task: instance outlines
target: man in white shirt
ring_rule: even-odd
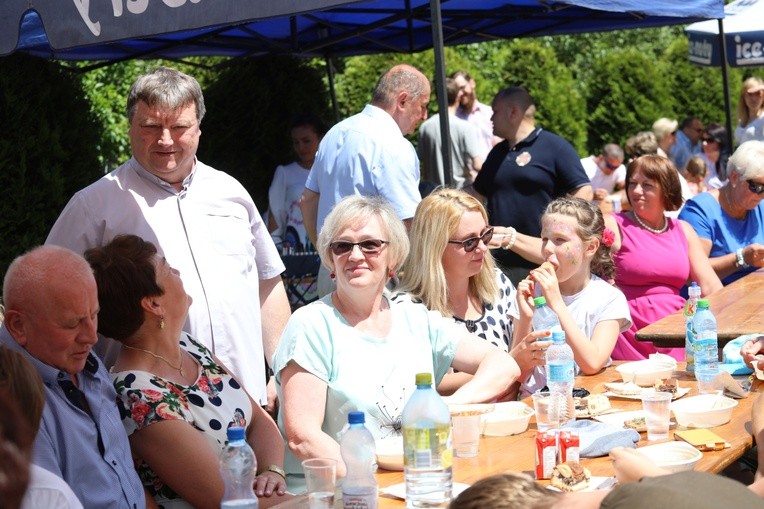
[[[593,192],[593,201],[597,202],[601,202],[614,192],[625,188],[626,169],[623,164],[624,156],[623,148],[616,144],[610,143],[604,145],[600,154],[581,159],[582,166],[590,179]]]
[[[266,396],[265,360],[270,363],[281,333],[290,315],[290,308],[280,275],[284,266],[260,214],[246,189],[232,177],[201,162],[196,157],[205,107],[201,88],[195,79],[176,70],[162,67],[135,80],[127,100],[132,158],[118,168],[74,195],[52,228],[46,243],[67,247],[82,255],[89,248],[104,245],[118,234],[135,234],[156,245],[160,254],[179,271],[186,290],[193,300],[184,329],[208,347],[238,379],[253,399],[274,409],[276,393],[272,383]],[[109,367],[116,356],[115,348],[104,351],[104,341],[99,341],[99,353]]]

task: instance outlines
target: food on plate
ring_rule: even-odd
[[[608,391],[612,392],[613,394],[625,396],[637,396],[641,395],[644,389],[640,386],[632,382],[614,382],[610,383],[605,383],[604,385]]]
[[[624,420],[624,426],[638,431],[646,430],[646,416],[638,416]]]
[[[598,415],[612,408],[609,399],[603,394],[592,394],[583,398],[574,398],[576,414],[576,418],[584,418]]]
[[[657,392],[669,392],[673,394],[676,394],[679,388],[679,383],[678,379],[674,378],[668,378],[664,379],[660,379],[656,380],[654,387]]]
[[[578,463],[574,462],[567,462],[558,464],[554,467],[551,478],[551,485],[559,490],[567,492],[574,492],[583,490],[589,487],[591,478],[591,474],[589,470]]]

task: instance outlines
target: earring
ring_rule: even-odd
[[[396,276],[395,275],[394,271],[390,270],[388,275],[391,280],[392,278]]]
[[[333,272],[330,273],[330,277],[333,281],[336,277],[336,274]]]
[[[162,329],[166,328],[165,327],[165,323],[163,315],[160,318],[159,328]]]

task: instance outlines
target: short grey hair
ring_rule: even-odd
[[[729,159],[727,167],[727,174],[736,173],[741,180],[764,178],[764,142],[757,140],[751,140],[743,143],[738,147]]]
[[[131,124],[139,101],[143,101],[150,106],[165,109],[176,110],[192,103],[195,105],[197,121],[201,123],[206,111],[202,91],[198,81],[194,78],[174,69],[161,66],[152,72],[139,76],[133,84],[129,92],[127,102],[127,116]]]
[[[429,81],[419,70],[412,66],[405,64],[400,64],[392,67],[385,72],[378,81],[373,91],[371,104],[384,109],[394,105],[397,97],[402,92],[406,92],[414,101],[427,92]]]
[[[318,251],[324,266],[330,270],[334,270],[332,255],[330,245],[343,230],[352,227],[365,225],[374,214],[379,218],[387,238],[381,239],[389,242],[386,247],[389,256],[390,270],[397,270],[408,254],[410,245],[405,227],[390,204],[383,198],[379,196],[368,196],[354,195],[345,198],[336,205],[326,218],[318,237],[317,242]]]

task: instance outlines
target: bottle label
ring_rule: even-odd
[[[688,320],[686,323],[686,342],[685,346],[686,360],[686,372],[690,374],[694,373],[694,365],[695,361],[694,357],[695,353],[695,333],[692,321]]]
[[[575,374],[575,366],[573,361],[567,361],[569,362],[555,363],[551,363],[547,365],[547,382],[570,382],[574,380]]]
[[[450,423],[437,423],[431,428],[404,427],[403,431],[404,443],[404,465],[409,468],[420,469],[431,469],[450,468],[452,463],[451,428]]]
[[[373,493],[362,495],[352,495],[343,493],[343,507],[346,509],[376,509],[378,496],[375,489]]]

